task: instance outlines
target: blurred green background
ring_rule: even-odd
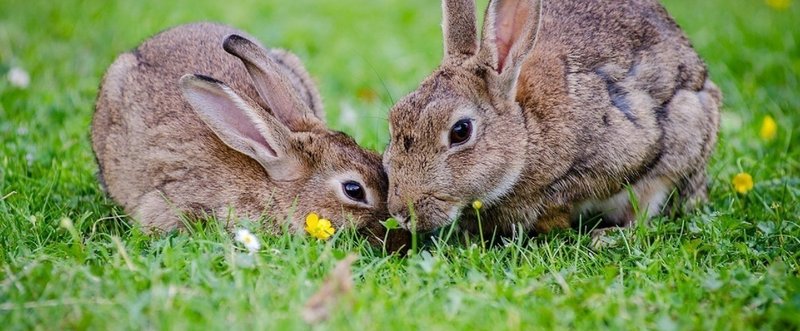
[[[0,249],[0,324],[3,329],[117,328],[122,329],[274,328],[305,329],[298,312],[338,258],[353,250],[365,257],[355,265],[356,293],[323,329],[577,328],[726,329],[797,329],[800,317],[800,283],[798,279],[800,154],[797,147],[800,104],[800,4],[791,0],[705,1],[667,0],[663,2],[709,65],[711,78],[722,88],[725,100],[719,146],[710,166],[712,202],[697,214],[676,220],[658,219],[650,226],[623,233],[619,244],[599,253],[588,248],[588,236],[567,231],[488,251],[473,245],[445,245],[408,258],[385,256],[362,245],[339,241],[320,243],[296,237],[259,234],[267,247],[253,269],[242,268],[229,237],[217,228],[152,238],[143,235],[114,216],[123,212],[103,196],[93,175],[96,170],[88,138],[95,94],[102,74],[118,53],[129,50],[148,37],[173,25],[202,20],[224,22],[246,31],[268,46],[286,48],[298,54],[320,86],[331,127],[351,134],[363,145],[380,151],[388,141],[386,115],[392,103],[411,90],[437,65],[442,55],[440,2],[428,0],[162,1],[0,0]],[[757,188],[747,195],[734,194],[730,181],[739,171],[752,174]],[[763,140],[758,133],[767,115],[777,122],[777,137]],[[75,225],[75,232],[61,226],[66,218]]]

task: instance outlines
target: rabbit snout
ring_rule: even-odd
[[[448,195],[431,193],[420,193],[416,195],[412,194],[413,190],[400,191],[406,193],[402,196],[396,193],[399,190],[391,190],[388,199],[388,205],[389,211],[396,220],[406,229],[420,231],[428,231],[433,230],[448,223],[457,217],[462,207],[460,201]]]

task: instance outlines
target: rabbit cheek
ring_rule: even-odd
[[[407,229],[419,231],[429,231],[448,224],[458,215],[460,208],[454,205],[454,201],[441,199],[428,195],[426,195],[414,201],[409,201],[405,204],[403,199],[390,199],[389,209],[393,216]]]
[[[525,132],[524,127],[517,122],[507,121],[490,126],[486,125],[486,131],[475,150],[480,151],[470,163],[474,165],[470,168],[468,173],[458,174],[454,169],[454,178],[474,178],[474,185],[478,185],[474,197],[480,198],[486,202],[492,202],[504,195],[516,184],[523,169],[526,160],[527,138],[525,134],[518,134],[514,132]]]
[[[419,209],[417,230],[425,231],[429,231],[449,224],[454,221],[454,218],[458,216],[460,209],[454,202],[436,198],[431,196],[429,196],[422,199],[415,205]]]

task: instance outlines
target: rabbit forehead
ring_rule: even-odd
[[[377,153],[363,148],[356,143],[352,138],[341,132],[331,132],[307,137],[300,142],[304,149],[312,150],[307,155],[316,170],[333,175],[345,173],[357,173],[364,184],[379,190],[385,190],[385,173],[381,164],[381,158]]]
[[[485,82],[472,71],[466,68],[459,68],[447,67],[438,70],[421,83],[418,89],[405,97],[393,107],[389,114],[390,128],[394,138],[399,134],[414,137],[430,134],[437,135],[440,128],[449,126],[453,120],[454,113],[463,112],[464,109],[472,109],[479,108],[480,100],[486,100],[487,91]]]

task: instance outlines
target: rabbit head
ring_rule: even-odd
[[[428,230],[447,224],[458,217],[465,206],[477,198],[490,205],[508,192],[518,180],[525,163],[527,140],[524,113],[515,100],[517,79],[524,61],[534,46],[541,11],[539,1],[530,0],[510,1],[491,1],[486,12],[482,40],[478,40],[474,0],[443,0],[445,56],[439,68],[423,81],[417,89],[398,102],[390,111],[390,143],[384,155],[384,165],[389,175],[388,205],[390,213],[398,219],[407,221],[412,213],[416,216],[415,229]]]
[[[301,228],[306,215],[313,212],[330,219],[336,228],[353,225],[382,239],[383,232],[378,221],[387,218],[386,203],[387,180],[378,155],[362,148],[351,138],[343,133],[331,131],[300,98],[265,50],[247,39],[235,34],[224,39],[224,49],[242,60],[259,95],[269,107],[270,112],[260,107],[258,103],[244,95],[238,94],[225,84],[212,78],[200,75],[186,75],[179,80],[182,93],[198,116],[225,145],[257,162],[269,176],[274,200],[281,206],[294,206],[295,210],[292,223],[296,228]],[[353,215],[350,220],[342,215]],[[355,224],[346,224],[352,220]]]

